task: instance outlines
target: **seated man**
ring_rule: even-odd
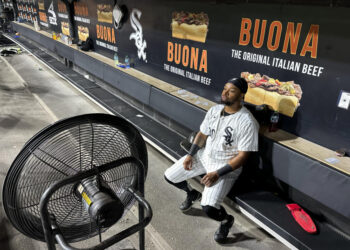
[[[209,109],[200,127],[200,131],[196,136],[188,155],[186,155],[165,171],[165,178],[169,183],[186,192],[187,196],[186,200],[181,204],[180,209],[185,211],[191,208],[193,202],[201,198],[201,193],[191,188],[186,180],[196,176],[205,174],[200,183],[205,184],[201,205],[206,214],[213,219],[221,222],[219,229],[215,232],[214,239],[219,243],[224,243],[235,219],[232,215],[228,215],[221,204],[233,185],[242,170],[241,166],[249,156],[249,152],[258,150],[258,131],[259,125],[253,116],[242,104],[244,95],[247,91],[247,82],[242,77],[229,80],[225,85],[221,97],[221,102],[225,105],[216,105]]]

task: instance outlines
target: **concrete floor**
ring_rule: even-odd
[[[7,172],[13,160],[27,140],[44,127],[58,120],[63,118],[85,113],[107,112],[82,94],[68,83],[38,61],[28,53],[24,53],[5,58],[0,56],[0,180],[1,190]],[[177,208],[186,196],[184,194],[164,182],[163,171],[173,163],[148,144],[149,170],[146,185],[146,198],[151,205],[154,213],[152,220],[146,231],[146,249],[199,249],[203,250],[210,249],[286,249],[286,247],[239,213],[226,206],[229,212],[234,215],[236,219],[229,235],[229,243],[223,246],[217,244],[213,239],[213,235],[219,224],[207,218],[201,210],[198,203],[185,215]],[[0,216],[0,249],[4,250],[9,249],[46,249],[45,243],[38,242],[30,239],[18,232],[9,222],[1,205]],[[105,235],[109,235],[131,225],[136,221],[137,210],[135,206],[127,215],[110,230]],[[138,238],[136,234],[108,249],[138,249]],[[191,182],[194,187],[200,190],[202,188],[197,182]],[[76,246],[85,247],[89,244],[84,242]]]

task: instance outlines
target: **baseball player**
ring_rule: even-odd
[[[171,184],[180,189],[184,190],[187,194],[186,200],[181,204],[180,209],[185,212],[190,209],[193,203],[201,198],[201,205],[205,213],[211,218],[221,222],[219,227],[214,236],[215,241],[219,243],[224,243],[227,238],[228,233],[234,222],[234,217],[227,214],[221,204],[241,172],[241,167],[248,157],[250,152],[258,150],[258,130],[259,126],[257,122],[250,112],[242,105],[242,101],[247,90],[247,82],[242,78],[235,78],[229,80],[225,85],[221,97],[222,104],[213,106],[207,113],[195,138],[189,153],[183,157],[172,166],[165,171],[165,179]],[[186,180],[199,175],[204,175],[200,182],[205,185],[203,195],[190,187]]]

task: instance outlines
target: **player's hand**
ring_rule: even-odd
[[[191,155],[187,155],[183,163],[184,169],[188,171],[191,170],[192,170],[192,157]]]
[[[201,183],[208,187],[212,186],[219,178],[219,176],[217,172],[215,171],[213,172],[208,173],[201,179]]]

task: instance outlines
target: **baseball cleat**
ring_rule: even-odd
[[[187,211],[192,207],[193,203],[194,202],[200,200],[202,195],[201,194],[201,193],[195,190],[193,190],[188,193],[185,201],[180,205],[180,209],[182,212],[186,212]]]
[[[218,229],[215,233],[214,236],[214,240],[219,243],[223,243],[226,241],[229,231],[232,226],[234,222],[234,217],[231,215],[229,215],[227,220],[226,220],[222,222],[221,223]]]

